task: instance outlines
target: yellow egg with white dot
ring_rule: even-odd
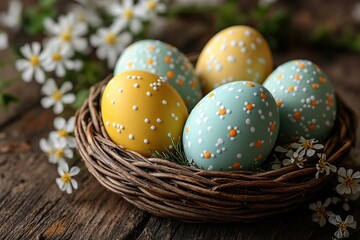
[[[185,121],[188,116],[187,108],[181,97],[175,89],[168,83],[158,76],[148,72],[137,70],[120,73],[108,82],[104,90],[101,101],[101,106],[102,118],[105,129],[111,139],[117,144],[129,150],[135,151],[147,157],[151,156],[151,150],[160,152],[173,149],[171,137],[176,143],[180,138]]]
[[[272,55],[269,46],[263,36],[256,30],[247,26],[233,26],[223,30],[218,33],[206,44],[199,57],[196,67],[196,73],[200,78],[203,88],[205,94],[219,86],[226,83],[235,81],[244,80],[253,81],[261,84],[273,70],[273,64]]]

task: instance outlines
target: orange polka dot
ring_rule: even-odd
[[[312,131],[316,129],[316,125],[314,123],[310,123],[312,124],[309,124],[309,130]]]
[[[164,60],[165,60],[166,63],[171,63],[172,61],[171,57],[167,56],[166,56]]]
[[[214,97],[216,95],[214,93],[210,93],[208,96],[208,98]]]
[[[235,168],[239,168],[241,166],[240,162],[237,162],[233,164],[232,167]]]
[[[302,69],[306,67],[306,64],[302,63],[300,63],[299,62],[298,67]]]
[[[262,141],[261,140],[257,140],[255,144],[255,147],[258,148],[262,145]]]
[[[147,58],[147,63],[148,65],[152,65],[154,61],[152,60],[154,59],[149,58],[148,60]]]
[[[225,115],[226,113],[226,109],[224,108],[222,108],[218,110],[218,114],[221,115]]]
[[[319,79],[320,83],[322,83],[322,84],[326,83],[326,79],[322,76],[320,76]]]
[[[257,160],[260,161],[262,159],[262,155],[261,154],[257,156]]]
[[[183,64],[184,69],[186,70],[190,67],[189,66],[188,64]]]
[[[128,62],[127,65],[130,69],[133,65],[133,62]]]
[[[277,100],[276,103],[279,108],[282,104],[282,101],[281,100]]]
[[[300,80],[301,78],[302,77],[298,74],[295,74],[294,77],[295,80]]]
[[[315,100],[312,100],[311,102],[311,106],[316,107],[318,104],[319,103]]]
[[[190,85],[193,87],[191,88],[196,88],[197,86],[197,82],[194,80],[193,79],[190,83]]]
[[[246,86],[252,87],[256,86],[252,83],[250,82],[245,83],[248,85]]]
[[[252,110],[254,108],[252,103],[248,103],[247,105],[247,109],[250,110]]]
[[[208,158],[207,159],[211,157],[211,153],[210,152],[206,152],[203,154],[204,158]]]
[[[278,74],[277,76],[277,80],[278,79],[280,80],[284,78],[284,75],[282,74]]]
[[[229,132],[230,137],[234,137],[237,136],[237,131],[235,129],[231,129]]]
[[[270,123],[270,131],[273,132],[275,131],[276,127],[275,123]]]
[[[178,78],[177,83],[179,86],[183,86],[185,82],[183,79],[179,79]]]
[[[319,85],[314,83],[313,85],[312,83],[312,88],[314,89],[318,89],[319,87]]]
[[[174,72],[173,71],[169,71],[168,70],[167,75],[169,78],[174,78],[175,76]]]
[[[188,125],[185,130],[187,131],[185,132],[189,132],[190,131],[190,127]]]
[[[327,98],[327,105],[330,107],[334,106],[333,105],[333,98],[330,94]]]
[[[292,85],[288,87],[288,91],[290,92],[294,91],[294,87]]]
[[[261,98],[265,100],[267,96],[266,95],[265,93],[262,93],[260,94]]]
[[[301,113],[299,112],[295,112],[293,115],[296,120],[300,120],[301,118]]]
[[[149,52],[150,51],[154,51],[155,50],[155,46],[151,45],[149,46],[148,47]]]

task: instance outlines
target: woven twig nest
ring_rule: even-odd
[[[264,172],[241,171],[227,172],[200,170],[181,165],[160,158],[146,158],[138,153],[121,148],[111,141],[106,132],[102,122],[99,106],[102,91],[109,80],[109,78],[90,88],[90,95],[76,114],[76,127],[75,132],[79,151],[90,173],[104,186],[111,191],[118,194],[130,203],[143,210],[159,216],[190,222],[247,222],[256,220],[292,209],[311,198],[324,187],[330,176],[322,175],[319,179],[315,179],[316,167],[316,162],[310,162],[301,169],[294,165]],[[333,165],[338,165],[348,152],[355,141],[356,117],[338,98],[338,115],[332,134],[324,144],[324,150],[329,163]]]

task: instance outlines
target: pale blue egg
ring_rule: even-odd
[[[200,168],[208,170],[252,170],[264,162],[274,146],[278,134],[279,126],[279,115],[275,100],[270,92],[264,87],[258,83],[246,81],[236,81],[221,86],[215,89],[205,96],[195,107],[190,114],[185,125],[183,133],[183,144],[185,153],[188,160]]]
[[[118,60],[115,68],[114,75],[130,70],[141,70],[150,72],[160,76],[174,87],[182,97],[189,111],[195,106],[202,96],[201,86],[198,78],[195,73],[194,67],[187,57],[176,48],[169,44],[156,40],[141,40],[127,47]]]

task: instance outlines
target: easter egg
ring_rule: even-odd
[[[161,152],[173,148],[170,136],[176,141],[181,137],[183,127],[188,115],[187,109],[181,97],[174,88],[160,77],[154,74],[144,71],[134,70],[121,73],[110,80],[104,90],[101,101],[101,107],[102,119],[106,132],[113,142],[129,150],[133,150],[147,157],[151,156],[150,149]]]
[[[274,145],[278,134],[279,122],[278,108],[274,99],[270,92],[264,87],[257,83],[246,81],[236,81],[221,86],[213,90],[202,99],[192,111],[189,116],[184,127],[183,136],[183,145],[186,156],[189,162],[200,168],[208,170],[252,170],[264,162]]]
[[[328,77],[318,66],[311,62],[306,60],[295,60],[282,64],[265,80],[264,85],[272,93],[275,98],[279,108],[281,125],[279,135],[279,142],[286,143],[296,141],[299,137],[314,138],[318,140],[322,140],[326,138],[333,127],[336,116],[336,99],[334,94],[334,90]]]
[[[195,71],[193,66],[186,56],[173,46],[157,40],[142,40],[132,44],[127,48],[125,50],[118,60],[115,68],[114,75],[130,70],[144,70],[159,75],[176,89],[183,99],[189,110],[191,110],[201,98],[202,96],[201,88],[199,80],[195,74]]]
[[[270,49],[266,41],[260,33],[251,27],[245,26],[234,26],[225,29],[216,34],[206,45],[200,55],[196,67],[196,72],[200,78],[204,92],[207,93],[218,86],[229,82],[241,80],[247,80],[262,83],[271,72],[273,69],[273,62]]]

